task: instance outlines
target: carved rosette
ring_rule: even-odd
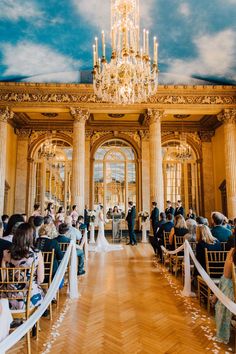
[[[162,121],[161,120],[164,116],[164,112],[163,110],[149,109],[147,111],[146,117],[146,121],[148,125],[155,123],[158,121]]]
[[[224,109],[222,112],[217,115],[218,120],[223,123],[226,124],[236,124],[236,109]]]
[[[215,131],[201,131],[200,130],[199,135],[201,142],[211,142],[212,137],[215,135]]]
[[[88,120],[90,115],[89,111],[84,109],[78,108],[70,107],[70,112],[74,120],[75,121],[84,123]]]
[[[20,128],[22,129],[15,129],[15,132],[19,139],[27,139],[29,138],[31,133],[31,129],[26,129]]]
[[[1,122],[5,122],[5,123],[9,120],[13,118],[14,114],[9,108],[10,107],[6,107],[4,108],[0,108],[0,120]]]

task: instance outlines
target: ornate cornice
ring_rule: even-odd
[[[3,107],[5,108],[0,108],[0,121],[5,122],[6,122],[11,119],[13,118],[14,114],[9,108],[10,107]]]
[[[199,134],[200,140],[203,142],[211,142],[212,137],[215,135],[215,131],[200,131]]]
[[[164,117],[165,113],[163,110],[149,109],[147,110],[146,119],[146,124],[151,124],[159,121],[160,122],[163,117]]]
[[[226,124],[236,124],[236,109],[224,109],[222,112],[217,115],[218,120],[223,123]]]
[[[30,130],[32,129],[26,129],[22,128],[20,129],[16,128],[15,130],[15,134],[19,137],[17,138],[23,139],[27,139],[29,138],[32,131]]]
[[[84,109],[72,107],[70,107],[70,112],[74,120],[74,121],[81,122],[85,123],[88,119],[90,115],[89,111]]]

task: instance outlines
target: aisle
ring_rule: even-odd
[[[189,354],[213,352],[213,342],[209,342],[203,332],[201,320],[194,323],[190,312],[184,313],[183,299],[175,295],[175,290],[171,289],[166,277],[160,270],[154,267],[152,260],[152,252],[149,245],[140,244],[136,247],[126,246],[123,251],[104,254],[90,254],[88,274],[80,282],[81,297],[78,301],[71,303],[62,323],[56,331],[59,335],[52,345],[50,353],[54,354],[65,353],[75,354],[102,353],[106,354],[119,353],[131,354],[138,353],[174,353]],[[37,352],[35,345],[33,353],[42,353],[42,340],[39,340]],[[50,343],[48,333],[44,335],[45,342]],[[211,320],[208,325],[213,329],[214,324]]]

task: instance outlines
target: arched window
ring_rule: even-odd
[[[177,200],[182,200],[184,206],[187,211],[190,207],[199,213],[198,186],[198,180],[197,161],[195,153],[192,148],[188,144],[189,153],[190,157],[187,159],[183,159],[179,158],[179,147],[180,145],[178,141],[172,141],[163,145],[162,149],[163,159],[164,190],[164,194],[165,200],[169,200],[173,203],[177,203]]]
[[[122,140],[114,139],[106,142],[99,147],[96,152],[94,158],[94,201],[93,201],[95,208],[98,203],[103,203],[105,212],[110,208],[112,208],[116,205],[124,211],[126,212],[128,205],[128,201],[133,201],[136,205],[136,196],[137,192],[136,183],[136,157],[133,149],[129,144]]]

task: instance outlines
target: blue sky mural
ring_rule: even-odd
[[[80,75],[84,71],[90,73],[92,66],[92,46],[95,35],[99,36],[102,29],[109,30],[110,24],[110,0],[0,0],[0,81],[62,82],[78,82],[87,80],[86,75]],[[192,84],[196,83],[223,84],[236,84],[236,0],[140,0],[141,10],[141,27],[149,28],[151,36],[157,35],[159,45],[160,82],[168,84]]]

